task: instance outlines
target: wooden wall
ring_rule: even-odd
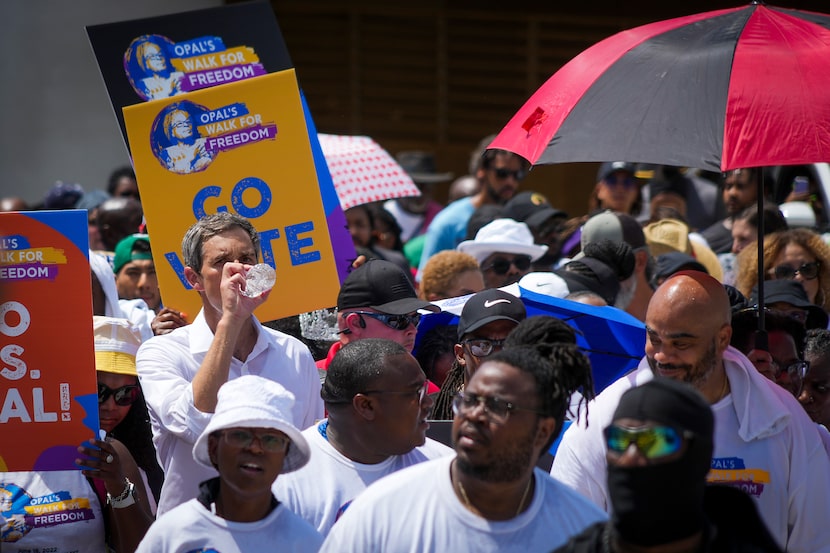
[[[319,132],[369,135],[393,154],[404,149],[434,150],[440,171],[453,171],[458,177],[466,173],[471,151],[484,136],[498,132],[525,100],[557,69],[588,46],[623,29],[660,19],[739,4],[700,0],[689,5],[643,0],[633,9],[632,2],[587,0],[583,2],[487,2],[421,0],[411,3],[387,1],[271,0]],[[574,215],[583,213],[596,176],[597,164],[568,164],[535,167],[522,188],[544,192],[554,205]],[[438,191],[438,200],[445,200],[446,186]]]

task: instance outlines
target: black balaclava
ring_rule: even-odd
[[[611,522],[616,535],[626,542],[642,546],[651,546],[673,542],[691,536],[704,528],[703,496],[706,483],[704,479],[711,466],[714,421],[711,409],[702,396],[688,384],[667,378],[656,377],[651,381],[629,390],[623,395],[613,417],[614,422],[625,417],[663,424],[680,431],[686,430],[694,433],[683,456],[671,462],[657,462],[646,466],[628,467],[608,466],[608,489],[612,510]]]

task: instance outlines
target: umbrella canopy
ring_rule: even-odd
[[[646,334],[644,324],[624,311],[609,306],[597,307],[538,293],[513,284],[501,289],[521,298],[527,311],[527,316],[548,315],[564,320],[577,331],[577,344],[590,360],[595,389],[597,393],[614,381],[637,366],[644,353]],[[457,324],[464,305],[470,295],[433,302],[443,310],[434,314],[424,314],[418,329],[416,350],[424,334],[437,325]]]
[[[345,210],[358,205],[393,198],[422,195],[420,191],[410,177],[390,154],[368,136],[318,134],[319,141],[331,175],[341,206]]]
[[[830,15],[771,7],[755,2],[745,7],[714,11],[653,23],[618,33],[592,46],[565,65],[537,90],[488,147],[512,151],[535,164],[618,160],[692,167],[716,171],[759,166],[814,163],[830,160]]]

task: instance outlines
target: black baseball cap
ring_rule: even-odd
[[[766,306],[777,303],[788,303],[797,308],[805,309],[808,313],[805,325],[807,329],[819,328],[824,330],[828,326],[828,315],[821,307],[810,302],[801,283],[795,280],[777,279],[764,281],[764,302]],[[757,285],[752,288],[750,302],[753,306],[758,304],[758,292]]]
[[[706,267],[690,255],[682,252],[675,251],[662,254],[656,257],[655,267],[653,279],[667,278],[677,272],[684,270],[690,270],[704,272],[708,274]]]
[[[521,222],[525,222],[531,229],[538,227],[552,217],[560,217],[567,218],[567,214],[563,211],[552,207],[546,198],[542,194],[531,191],[525,191],[517,194],[506,203],[502,209],[501,216]]]
[[[499,320],[508,320],[517,324],[526,318],[526,309],[520,298],[499,289],[486,289],[471,296],[463,307],[458,326],[458,335],[459,341],[465,335],[476,330],[489,323]]]
[[[337,306],[339,310],[354,308],[371,308],[383,313],[394,315],[403,315],[419,310],[438,312],[440,308],[426,301],[418,299],[415,291],[406,274],[395,264],[385,260],[377,259],[372,259],[352,271],[342,284],[337,301]]]

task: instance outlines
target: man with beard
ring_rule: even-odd
[[[451,203],[435,216],[427,231],[419,267],[419,274],[431,256],[439,251],[454,249],[467,236],[467,224],[474,211],[484,205],[503,205],[515,195],[519,185],[526,177],[529,166],[527,161],[512,152],[497,149],[485,150],[495,135],[487,137],[480,142],[478,150],[474,153],[473,158],[478,160],[474,175],[480,184],[480,191],[472,196],[462,198]]]
[[[507,349],[488,357],[453,403],[454,417],[452,433],[456,455],[415,465],[377,482],[357,498],[329,535],[321,551],[374,551],[395,552],[412,551],[547,552],[594,522],[605,519],[603,512],[535,466],[541,454],[546,451],[561,430],[570,394],[582,386],[590,386],[590,364],[573,344],[541,344]]]
[[[632,553],[646,551],[706,551],[712,553],[755,552],[781,553],[780,549],[775,543],[760,518],[754,503],[746,493],[728,486],[706,486],[706,476],[710,469],[713,447],[714,416],[705,399],[690,386],[674,379],[656,378],[623,394],[611,424],[604,432],[607,451],[609,497],[614,510],[610,520],[592,525],[554,553]]]
[[[823,526],[830,483],[830,463],[817,430],[790,393],[764,378],[741,353],[728,345],[731,335],[729,298],[722,285],[708,274],[692,271],[683,271],[672,276],[657,289],[649,305],[646,317],[647,338],[644,358],[639,367],[607,388],[589,406],[590,412],[585,425],[574,423],[564,435],[551,470],[553,476],[579,491],[605,510],[610,510],[606,480],[606,446],[601,433],[611,422],[613,413],[625,391],[658,376],[686,382],[700,392],[713,409],[716,427],[713,459],[707,481],[740,488],[754,498],[762,518],[780,547],[790,552],[830,551],[830,535]]]

